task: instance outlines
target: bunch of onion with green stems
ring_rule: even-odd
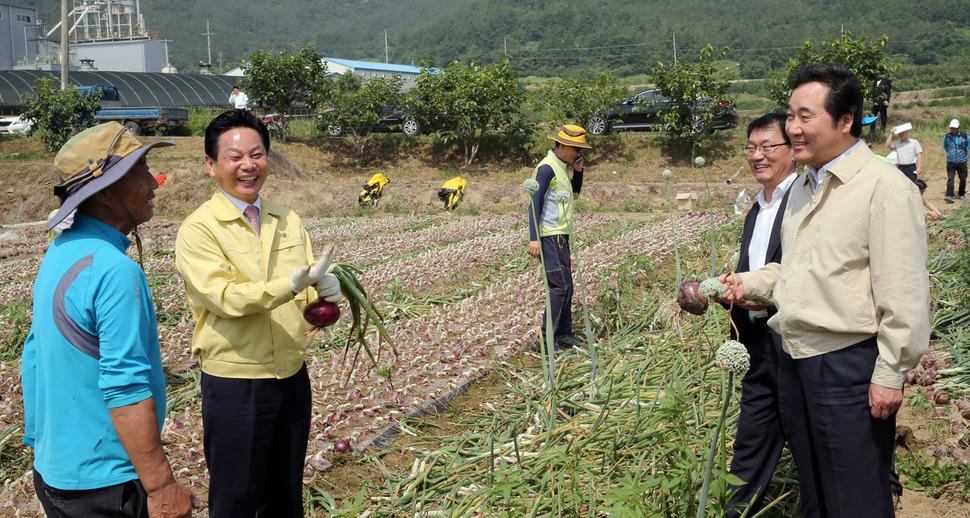
[[[522,185],[523,189],[529,196],[529,209],[536,232],[536,236],[539,243],[540,267],[542,275],[545,298],[545,307],[544,316],[546,323],[546,329],[545,336],[539,336],[539,349],[546,362],[547,370],[543,371],[547,387],[551,394],[555,392],[556,377],[554,331],[552,323],[550,289],[546,272],[540,232],[540,223],[536,217],[533,196],[539,190],[539,183],[533,178],[527,178]]]
[[[347,354],[352,346],[356,345],[356,350],[351,364],[347,371],[348,380],[355,367],[361,351],[365,353],[371,361],[371,366],[368,370],[378,366],[378,359],[381,354],[381,348],[384,341],[388,343],[395,358],[399,354],[384,325],[383,317],[371,299],[357,275],[363,273],[356,267],[346,263],[332,263],[328,269],[340,282],[341,290],[347,301],[352,317],[352,323],[342,357],[347,359]],[[371,324],[376,328],[378,341],[376,354],[371,348],[366,337]],[[319,328],[313,327],[307,334],[311,333]]]

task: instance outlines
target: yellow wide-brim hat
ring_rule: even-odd
[[[568,124],[562,127],[558,134],[549,136],[547,137],[564,145],[575,147],[591,149],[593,147],[586,142],[586,130],[579,126]]]

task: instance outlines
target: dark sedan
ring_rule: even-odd
[[[409,108],[389,107],[382,108],[380,115],[381,119],[376,125],[368,128],[368,131],[379,132],[390,132],[399,131],[409,136],[416,136],[422,134],[423,126],[412,114],[413,110]],[[329,137],[342,137],[347,129],[338,124],[328,124],[326,129]]]
[[[613,130],[649,130],[663,125],[661,114],[674,106],[674,102],[663,96],[658,89],[650,89],[641,92],[630,98],[618,103],[616,108],[609,111],[602,115],[593,116],[589,121],[587,129],[590,134],[599,135],[606,134]],[[708,124],[698,127],[698,131],[705,130],[712,131],[737,127],[737,112],[732,101],[719,103],[718,108],[714,113],[714,117]],[[709,101],[701,101],[702,105],[709,105]]]

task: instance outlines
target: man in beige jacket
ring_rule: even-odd
[[[927,347],[929,336],[929,292],[926,235],[921,201],[916,186],[860,142],[863,95],[857,78],[841,64],[808,65],[794,72],[788,83],[793,92],[787,110],[786,131],[791,138],[796,161],[807,165],[807,171],[793,183],[782,229],[782,262],[751,272],[721,277],[728,291],[724,298],[768,302],[779,308],[768,324],[782,335],[784,351],[779,360],[779,378],[792,380],[779,387],[779,404],[784,429],[797,465],[805,517],[890,517],[894,515],[889,480],[894,448],[895,416],[901,404],[905,372],[916,365]]]

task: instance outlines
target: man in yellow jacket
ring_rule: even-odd
[[[221,189],[184,221],[176,241],[176,266],[183,277],[192,313],[197,322],[192,341],[192,353],[200,359],[205,459],[210,473],[209,510],[212,518],[252,518],[256,516],[303,517],[302,476],[311,419],[311,392],[304,356],[307,348],[304,334],[311,326],[302,319],[302,310],[315,295],[334,302],[341,299],[339,281],[326,271],[332,258],[332,250],[314,264],[309,236],[296,213],[283,206],[261,198],[259,192],[268,175],[269,134],[265,126],[247,110],[230,110],[213,119],[205,131],[205,165]]]

